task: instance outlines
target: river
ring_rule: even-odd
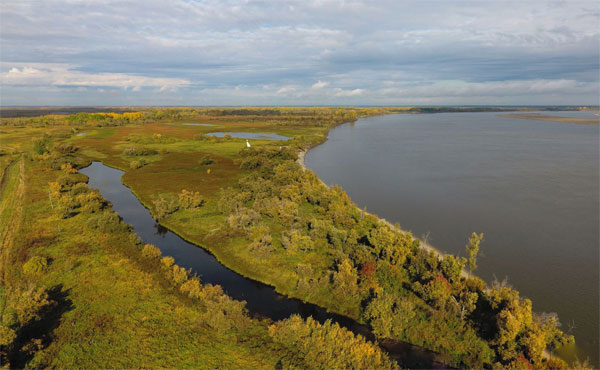
[[[376,339],[367,327],[347,317],[328,312],[321,307],[279,294],[272,287],[240,275],[220,264],[214,256],[204,249],[186,241],[174,233],[155,222],[150,213],[139,201],[129,188],[123,185],[121,181],[122,171],[108,167],[99,162],[93,162],[91,165],[79,171],[89,177],[88,187],[98,189],[104,198],[112,203],[114,211],[120,215],[124,222],[130,225],[144,243],[152,243],[160,249],[164,256],[172,256],[177,264],[200,276],[203,283],[219,284],[228,295],[234,299],[246,301],[250,313],[275,320],[281,320],[295,313],[305,318],[311,316],[316,320],[323,322],[328,319],[372,341]],[[398,341],[385,340],[378,343],[384,350],[404,367],[417,368],[445,368],[436,354],[419,347]]]
[[[532,299],[535,312],[558,312],[564,330],[575,335],[578,346],[562,351],[561,355],[568,360],[588,358],[598,368],[599,291],[599,126],[570,124],[499,117],[497,113],[442,113],[438,114],[403,114],[372,117],[334,128],[325,143],[308,151],[304,163],[326,183],[340,185],[357,205],[412,232],[441,251],[464,256],[464,247],[471,232],[483,232],[485,236],[478,261],[477,274],[489,282],[505,279],[525,296]],[[569,116],[569,112],[543,112],[548,115]],[[588,112],[571,115],[575,117],[595,117]]]

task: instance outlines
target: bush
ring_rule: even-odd
[[[48,139],[46,138],[40,138],[42,139],[38,139],[33,142],[33,150],[34,154],[41,155],[42,155],[49,152],[48,145]]]
[[[185,282],[188,278],[188,273],[186,269],[177,265],[173,265],[171,271],[170,275],[172,283],[176,286],[178,286]]]
[[[143,159],[138,159],[140,160],[135,160],[130,163],[130,168],[133,169],[138,169],[146,165],[148,163]]]
[[[104,199],[98,191],[94,189],[85,193],[81,194],[76,197],[77,201],[81,204],[82,211],[90,213],[97,213],[102,211],[107,208],[109,203]],[[88,190],[90,189],[86,187]]]
[[[60,143],[53,146],[53,152],[60,153],[62,156],[71,155],[77,152],[78,148],[69,143]]]
[[[200,165],[209,165],[215,163],[215,161],[209,156],[211,155],[205,155],[200,161]]]
[[[159,259],[162,254],[162,252],[155,246],[151,244],[145,244],[142,249],[141,255],[145,258],[150,259]]]
[[[179,198],[169,194],[160,194],[158,198],[153,201],[153,204],[155,208],[155,216],[154,214],[156,220],[161,220],[168,215],[178,210],[179,206]]]
[[[144,156],[155,155],[159,153],[155,150],[150,148],[136,147],[129,147],[124,149],[123,154],[127,156]]]
[[[48,262],[46,258],[41,256],[34,256],[26,262],[23,266],[23,273],[26,275],[33,275],[38,274],[44,271],[48,267]]]
[[[76,174],[68,174],[60,176],[57,180],[57,181],[63,188],[66,187],[70,187],[76,184],[81,183],[87,183],[88,179],[86,175],[78,173],[74,173]]]
[[[329,320],[321,324],[310,317],[304,320],[297,315],[293,315],[289,318],[275,323],[269,327],[269,334],[275,342],[280,344],[302,357],[306,368],[317,369],[398,369],[397,365],[391,360],[375,345],[367,341],[361,336],[356,336],[345,328],[341,328],[337,323],[333,324]]]
[[[172,265],[173,267],[174,262],[174,258],[169,256],[165,257],[164,256],[161,260],[161,264],[164,269],[170,269]]]
[[[199,278],[195,277],[188,280],[181,285],[179,289],[181,293],[186,294],[189,298],[196,299],[200,298],[203,295],[201,282],[200,282]]]
[[[199,192],[193,192],[183,189],[178,195],[179,202],[179,206],[184,209],[190,209],[197,208],[201,206],[205,203],[205,200]]]
[[[104,212],[98,213],[92,216],[90,216],[87,222],[88,227],[95,229],[101,232],[113,233],[127,231],[129,226],[122,222],[117,214],[113,212],[106,211]]]

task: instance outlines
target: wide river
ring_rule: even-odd
[[[594,367],[599,367],[599,126],[504,118],[495,113],[441,113],[437,114],[402,114],[372,117],[334,128],[325,143],[307,152],[305,162],[325,183],[341,185],[358,206],[401,226],[444,252],[465,256],[464,247],[471,232],[485,233],[476,273],[488,282],[506,280],[524,296],[532,299],[534,311],[558,313],[563,329],[575,335],[578,347],[563,351],[562,355],[568,359],[589,357]],[[580,112],[573,117],[584,117]]]

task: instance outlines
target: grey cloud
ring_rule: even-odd
[[[197,104],[196,100],[238,104],[300,104],[297,99],[329,104],[390,102],[397,98],[383,91],[388,86],[404,86],[405,90],[394,95],[409,99],[407,92],[424,101],[429,97],[439,103],[455,103],[457,98],[467,105],[471,99],[481,99],[480,86],[513,86],[541,81],[574,81],[562,92],[562,101],[574,104],[589,104],[598,100],[597,92],[584,87],[598,82],[599,31],[597,27],[600,17],[597,3],[592,1],[549,2],[543,1],[515,2],[485,1],[461,2],[435,1],[285,1],[146,1],[8,1],[0,11],[0,45],[2,51],[0,72],[5,73],[26,63],[59,64],[70,65],[71,77],[85,75],[88,82],[113,81],[115,91],[87,89],[78,95],[50,84],[38,87],[35,95],[52,102],[64,96],[64,104],[77,104],[84,99],[98,99],[97,105],[113,99],[120,84],[118,78],[131,81],[187,81],[167,98],[180,104]],[[2,104],[19,104],[26,88],[3,78]],[[164,95],[155,97],[146,87],[119,93],[127,104],[167,99]],[[518,99],[523,103],[542,100],[552,88],[549,84],[540,84],[541,90],[530,90],[531,97]],[[472,87],[461,93],[443,88],[444,81],[459,81]],[[328,84],[324,89],[310,89],[319,81]],[[495,88],[510,97],[515,91]]]

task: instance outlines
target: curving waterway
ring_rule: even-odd
[[[358,206],[400,225],[431,244],[441,251],[464,256],[464,247],[471,232],[483,232],[485,236],[476,273],[489,282],[505,279],[525,296],[532,299],[534,312],[558,312],[564,330],[575,335],[578,346],[562,353],[567,360],[588,358],[598,368],[599,336],[599,126],[570,124],[499,117],[497,113],[442,113],[438,114],[406,114],[371,117],[334,128],[325,143],[309,151],[304,163],[326,183],[340,185]],[[547,115],[594,117],[591,112],[542,112]]]
[[[89,177],[89,186],[99,190],[103,197],[112,203],[114,209],[122,218],[124,222],[128,223],[145,243],[151,243],[158,247],[165,256],[172,256],[177,264],[200,276],[203,283],[219,284],[228,295],[234,299],[246,301],[248,310],[254,314],[274,320],[284,319],[296,313],[305,318],[310,316],[321,322],[329,319],[370,340],[376,340],[368,328],[347,317],[331,313],[318,306],[287,297],[276,292],[272,287],[240,275],[219,263],[214,256],[204,249],[186,241],[174,233],[156,223],[148,210],[142,205],[129,188],[122,184],[121,179],[123,172],[106,166],[99,162],[93,162],[91,165],[79,171]],[[445,368],[439,361],[435,354],[422,348],[401,341],[379,341],[380,346],[403,366],[413,368]]]

